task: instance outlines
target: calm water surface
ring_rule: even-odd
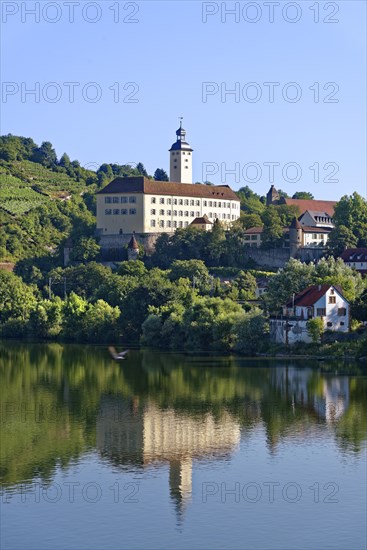
[[[1,442],[1,549],[71,549],[239,548],[254,549],[336,549],[363,550],[366,546],[366,477],[367,373],[360,365],[319,362],[264,362],[224,357],[205,358],[147,352],[132,352],[128,361],[118,364],[112,361],[104,348],[52,345],[0,344]]]

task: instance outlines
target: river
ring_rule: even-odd
[[[188,356],[147,351],[130,351],[128,361],[114,362],[104,347],[44,344],[0,343],[1,445],[1,550],[154,549],[158,548],[195,549],[338,549],[361,550],[366,547],[366,516],[367,369],[356,363],[274,360],[252,360],[235,357]]]

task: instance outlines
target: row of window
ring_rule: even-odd
[[[121,204],[132,203],[136,203],[136,197],[134,196],[127,197],[125,196],[118,197],[120,196],[115,196],[113,197],[105,197],[105,204],[116,204],[123,203]]]
[[[326,316],[326,308],[317,308],[316,313],[316,314],[318,317],[322,317]],[[338,308],[338,313],[337,311],[338,316],[346,316],[347,310],[346,312],[346,308]],[[329,303],[336,303],[334,302],[330,302],[330,298],[332,298],[334,297],[329,297]],[[335,299],[335,296],[334,298]]]
[[[105,215],[136,215],[136,208],[131,208],[129,209],[105,209]]]
[[[201,216],[199,211],[193,212],[195,211],[187,211],[167,210],[159,209],[159,216],[188,217],[192,218]],[[232,214],[220,213],[214,213],[210,212],[208,215],[209,218],[215,219],[230,220],[234,220],[236,216]],[[151,215],[153,216],[157,215],[157,209],[151,209]]]
[[[175,205],[196,206],[200,206],[200,200],[178,199],[174,199],[161,197],[159,200],[159,204]],[[211,201],[203,200],[203,207],[231,208],[231,203],[222,201]],[[157,204],[157,197],[151,197],[151,204]],[[236,209],[237,207],[236,203],[232,203],[232,209]]]
[[[173,157],[175,155],[180,155],[180,152],[174,152],[174,151],[171,153]],[[191,155],[191,152],[186,152],[185,154],[185,151],[182,151],[182,152],[183,155],[188,154],[186,155]]]
[[[183,228],[183,227],[187,228],[189,224],[187,221],[183,222],[184,221],[180,221],[172,220],[174,221],[169,220],[165,221],[164,220],[160,220],[157,224],[156,220],[152,219],[150,223],[151,228],[152,227],[156,227],[165,228],[163,227],[170,228],[174,228],[172,229],[179,228]]]

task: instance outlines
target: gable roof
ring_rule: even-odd
[[[350,248],[346,250],[341,254],[341,258],[346,262],[366,262],[367,260],[367,248]]]
[[[200,217],[196,217],[190,224],[190,225],[207,224],[213,225],[213,222],[210,221],[206,214],[203,215],[205,216]]]
[[[294,306],[298,306],[302,307],[313,306],[330,288],[334,288],[343,299],[347,301],[345,297],[343,296],[341,287],[337,285],[323,284],[321,285],[312,285],[306,288],[301,292],[295,296],[294,301],[293,299],[287,302],[287,307],[292,307],[294,302]]]
[[[166,182],[151,180],[142,176],[140,177],[117,177],[96,194],[142,193],[147,194],[176,196],[191,197],[225,200],[234,200],[239,202],[239,198],[235,193],[228,185],[212,186],[201,184],[187,184],[175,182]]]
[[[262,234],[264,229],[263,226],[259,226],[257,227],[252,227],[244,231],[244,234]]]
[[[324,212],[333,218],[335,207],[337,201],[312,200],[308,199],[298,199],[284,198],[284,203],[289,206],[297,206],[301,214],[305,213],[307,210],[313,212]]]

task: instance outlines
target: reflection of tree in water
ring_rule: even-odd
[[[219,427],[225,415],[229,415],[235,425],[240,425],[244,437],[257,425],[265,425],[270,449],[274,449],[277,443],[288,434],[297,432],[306,437],[313,437],[309,428],[327,424],[335,435],[339,446],[349,452],[359,452],[367,429],[366,397],[367,383],[360,366],[343,367],[343,374],[349,374],[342,389],[348,392],[348,402],[344,398],[334,403],[332,382],[341,378],[334,375],[336,368],[340,373],[342,365],[322,363],[299,369],[296,364],[278,362],[260,362],[228,357],[186,357],[181,355],[146,352],[131,352],[129,360],[121,365],[112,361],[104,348],[73,346],[75,345],[0,344],[0,395],[7,408],[2,407],[2,477],[5,484],[17,483],[38,476],[51,480],[56,463],[66,466],[88,449],[100,448],[102,455],[118,465],[124,462],[137,465],[144,462],[144,457],[127,452],[121,457],[121,447],[100,447],[97,443],[97,425],[103,415],[108,425],[106,402],[116,399],[138,417],[143,413],[149,403],[161,411],[173,411],[177,417],[198,421],[208,414]],[[127,424],[123,413],[118,422]],[[26,411],[22,417],[22,406]],[[344,402],[345,408],[339,413]]]

